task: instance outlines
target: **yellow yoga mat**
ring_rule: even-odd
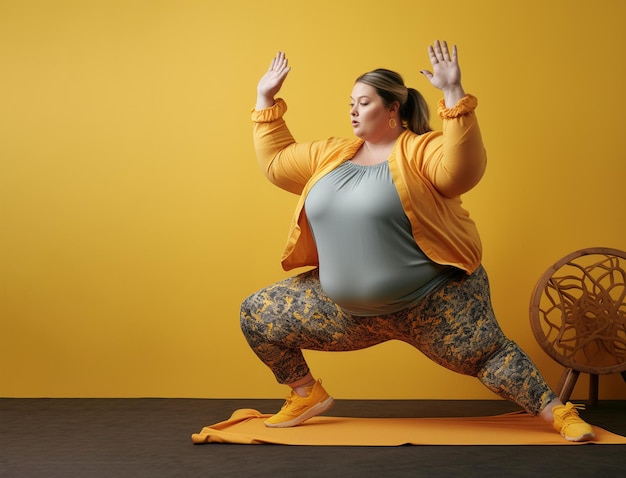
[[[203,428],[200,433],[191,435],[194,444],[213,443],[305,445],[312,446],[384,446],[417,445],[556,445],[579,444],[566,441],[551,425],[540,418],[519,412],[502,415],[481,417],[427,418],[360,418],[323,416],[315,417],[296,427],[279,429],[265,427],[263,423],[270,414],[263,414],[253,409],[241,409],[235,411],[228,420]],[[626,438],[594,426],[595,440],[585,443],[608,444],[626,444]]]

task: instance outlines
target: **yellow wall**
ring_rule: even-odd
[[[239,303],[252,291],[287,276],[278,265],[295,197],[271,187],[258,171],[252,151],[249,111],[254,102],[256,82],[277,49],[287,50],[293,69],[283,92],[291,107],[287,118],[298,140],[351,135],[347,104],[354,77],[379,65],[397,70],[434,105],[440,95],[416,71],[429,65],[426,47],[436,37],[458,43],[466,90],[480,97],[479,115],[490,162],[484,181],[464,199],[483,235],[484,261],[491,278],[494,305],[504,330],[527,350],[554,386],[562,370],[537,347],[528,324],[527,304],[535,281],[550,264],[574,249],[597,245],[626,249],[626,227],[624,223],[624,64],[626,4],[622,1],[450,0],[445,2],[356,0],[297,2],[291,0],[169,1],[131,0],[3,0],[0,11],[0,397],[278,397],[286,393],[248,348],[237,326]],[[494,398],[477,381],[440,369],[404,343],[387,343],[369,350],[339,354],[307,353],[313,368],[337,398]],[[626,398],[626,385],[617,377],[601,378],[601,398]],[[585,397],[585,379],[576,393]]]

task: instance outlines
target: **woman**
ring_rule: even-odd
[[[477,378],[493,392],[522,406],[526,411],[550,421],[568,441],[586,441],[595,437],[592,428],[579,417],[575,405],[561,403],[526,354],[500,330],[491,306],[488,280],[481,263],[481,243],[474,223],[461,205],[460,196],[476,185],[484,173],[486,157],[474,109],[478,100],[464,92],[456,49],[438,41],[428,48],[433,71],[420,71],[444,94],[437,111],[443,119],[443,132],[432,132],[428,125],[428,109],[422,96],[415,89],[407,88],[399,74],[381,68],[358,77],[352,90],[350,115],[356,139],[333,139],[296,144],[283,119],[286,103],[275,98],[290,70],[285,54],[278,53],[257,86],[257,103],[253,112],[255,149],[262,169],[271,182],[300,196],[281,263],[286,270],[307,265],[315,268],[261,290],[244,300],[241,311],[241,327],[252,349],[274,373],[277,380],[293,389],[280,411],[265,422],[268,427],[292,427],[329,409],[333,402],[319,380],[315,380],[302,355],[301,349],[340,351],[361,349],[392,339],[406,341],[443,367]]]

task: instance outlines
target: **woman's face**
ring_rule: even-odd
[[[364,83],[356,82],[352,91],[350,104],[351,106],[350,112],[354,134],[361,139],[369,141],[374,141],[380,138],[383,134],[389,130],[390,110],[384,105],[384,101],[378,94],[375,88]]]

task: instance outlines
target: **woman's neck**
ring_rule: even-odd
[[[353,163],[367,166],[381,163],[387,161],[392,152],[398,136],[394,138],[375,142],[368,141],[364,141],[360,148],[351,160]]]

